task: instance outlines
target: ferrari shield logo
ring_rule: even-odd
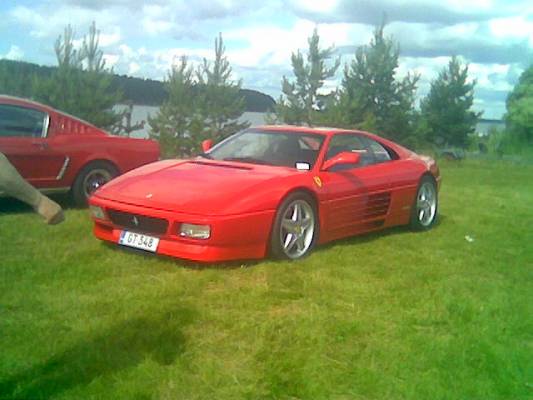
[[[319,188],[323,185],[321,180],[320,177],[316,176],[313,178],[315,183]]]

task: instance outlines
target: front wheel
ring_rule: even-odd
[[[108,163],[101,161],[97,161],[89,164],[82,168],[75,180],[72,190],[72,195],[75,202],[78,206],[83,207],[87,206],[87,202],[90,195],[100,187],[118,175],[118,172],[115,167]]]
[[[410,224],[414,230],[426,230],[431,228],[436,221],[438,213],[438,194],[435,181],[430,176],[424,176],[421,180],[419,184],[415,201],[413,205]]]
[[[272,231],[270,245],[272,254],[277,258],[294,259],[299,259],[309,254],[315,244],[318,234],[319,226],[315,203],[311,197],[304,193],[295,193],[288,196],[282,203],[277,211]]]

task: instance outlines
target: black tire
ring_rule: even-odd
[[[102,161],[96,161],[88,164],[81,169],[76,178],[72,187],[71,192],[75,204],[80,207],[86,207],[90,195],[98,188],[118,175],[118,169],[108,162]]]
[[[410,226],[413,230],[420,231],[428,230],[432,228],[437,220],[438,216],[438,208],[439,204],[438,199],[438,192],[436,182],[432,177],[425,175],[420,180],[411,210]],[[428,194],[434,195],[433,199],[429,198]]]
[[[278,208],[272,228],[270,240],[270,253],[274,258],[295,260],[300,259],[308,255],[314,247],[319,236],[319,221],[317,209],[314,199],[308,194],[301,192],[296,192],[287,196]],[[294,217],[295,207],[300,209],[300,214],[302,218],[301,224],[294,220],[295,224],[289,228],[296,230],[293,232],[289,232],[284,221],[288,222],[292,221],[285,217],[291,212]],[[283,237],[288,240],[289,249],[285,244]],[[294,237],[288,239],[288,235],[294,235]],[[309,228],[305,226],[309,223]],[[296,247],[295,251],[291,251]],[[308,222],[305,222],[308,217]]]

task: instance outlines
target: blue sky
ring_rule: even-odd
[[[414,70],[422,75],[417,93],[422,96],[428,92],[430,82],[447,63],[452,55],[460,55],[470,66],[470,77],[477,80],[475,108],[484,111],[485,118],[500,118],[505,111],[505,99],[523,70],[533,62],[533,2],[506,0],[452,0],[439,2],[432,0],[267,0],[260,1],[206,0],[185,1],[179,0],[17,0],[2,0],[0,4],[0,57],[50,65],[55,65],[53,43],[67,24],[71,24],[80,39],[94,20],[101,33],[100,42],[108,64],[118,73],[147,78],[164,79],[169,69],[179,56],[186,54],[193,63],[213,56],[213,40],[221,31],[236,79],[242,79],[243,87],[262,91],[275,97],[279,97],[282,75],[291,76],[290,54],[298,49],[306,50],[308,38],[314,27],[318,28],[323,46],[335,45],[343,62],[350,62],[357,47],[368,43],[374,26],[387,14],[386,32],[398,41],[401,47],[400,76]],[[326,82],[325,91],[332,90],[340,81],[343,73],[340,69],[335,79]]]

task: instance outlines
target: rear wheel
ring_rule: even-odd
[[[118,175],[117,169],[109,163],[102,161],[96,161],[85,166],[79,173],[75,180],[72,190],[72,195],[75,202],[78,206],[83,207],[87,206],[88,199],[93,192]]]
[[[426,230],[431,228],[436,221],[438,213],[438,195],[435,180],[428,176],[424,176],[421,180],[419,184],[415,201],[413,205],[410,224],[413,229],[418,230]]]
[[[318,235],[319,226],[315,203],[311,197],[304,193],[295,193],[288,196],[282,203],[277,211],[271,237],[271,252],[276,258],[295,259],[299,259],[309,254],[314,246]]]

